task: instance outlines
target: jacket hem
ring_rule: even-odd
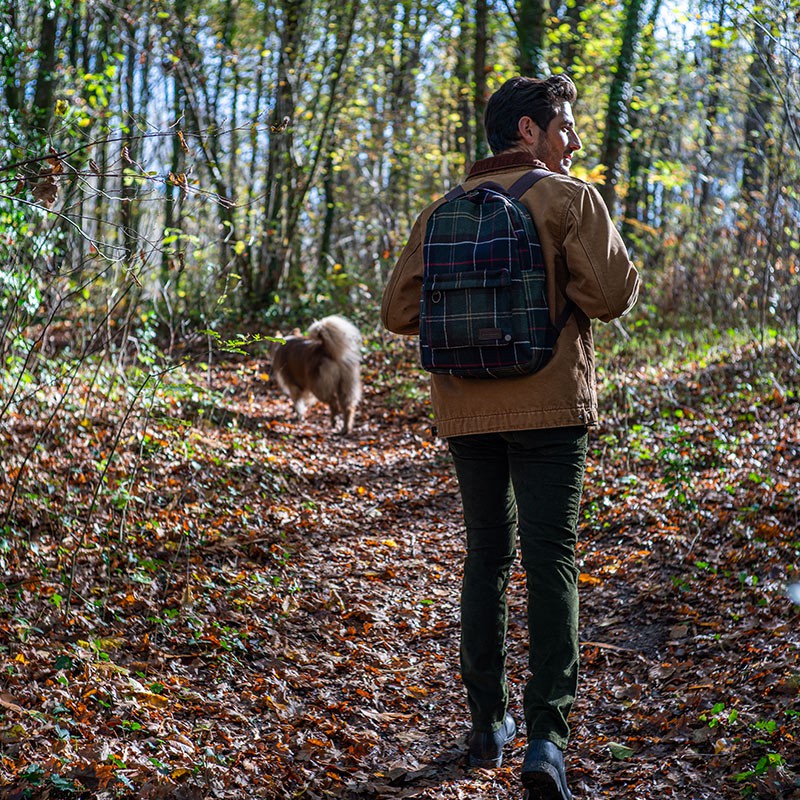
[[[443,419],[437,417],[435,424],[439,438],[486,433],[495,433],[516,430],[529,430],[577,426],[594,427],[598,424],[596,410],[590,408],[572,407],[563,409],[547,409],[546,411],[536,412],[529,409],[518,412],[506,412],[499,414],[474,415],[455,419]]]

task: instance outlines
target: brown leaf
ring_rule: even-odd
[[[143,692],[137,692],[136,697],[139,701],[153,708],[160,709],[166,708],[169,704],[169,702],[167,698],[161,695],[145,691]]]
[[[176,174],[170,171],[168,178],[169,182],[183,189],[187,188],[188,184],[185,173],[180,173]]]
[[[2,693],[0,696],[0,706],[16,713],[23,714],[29,713],[26,709],[17,704],[14,697],[7,693]]]
[[[47,208],[51,207],[57,198],[58,192],[58,188],[55,180],[51,174],[46,174],[41,176],[38,182],[33,186],[32,193],[34,198],[40,203]]]
[[[191,152],[185,139],[184,133],[180,130],[178,130],[177,133],[181,147],[184,153],[189,154]]]

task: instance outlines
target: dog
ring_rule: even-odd
[[[308,407],[315,398],[329,406],[332,426],[336,425],[337,415],[342,415],[341,435],[349,435],[352,431],[356,410],[361,398],[361,333],[351,322],[339,315],[331,315],[316,321],[310,328],[307,336],[293,335],[286,337],[285,343],[275,345],[272,354],[273,374],[279,386],[291,400],[298,418],[302,420]]]

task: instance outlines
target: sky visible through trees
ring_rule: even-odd
[[[99,285],[96,301],[137,275],[136,291],[160,323],[175,327],[185,314],[206,323],[247,312],[313,315],[320,305],[371,307],[416,212],[436,193],[457,182],[482,145],[478,122],[486,95],[518,70],[521,46],[542,55],[551,71],[567,70],[579,85],[577,120],[585,145],[574,172],[597,183],[648,279],[651,317],[687,310],[716,325],[735,311],[735,321],[765,329],[798,321],[797,242],[798,58],[797,8],[791,0],[752,5],[720,0],[618,4],[574,1],[544,7],[531,0],[491,6],[485,15],[468,2],[413,0],[392,4],[224,1],[200,4],[190,0],[108,4],[78,0],[42,5],[6,0],[3,37],[3,204],[12,229],[26,233],[6,239],[4,253],[24,273],[33,255]],[[544,13],[545,24],[536,42],[518,22]],[[38,273],[31,281],[40,291],[47,278]],[[20,278],[10,270],[4,287]],[[63,295],[78,282],[57,287]]]

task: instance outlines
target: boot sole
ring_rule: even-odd
[[[496,759],[478,759],[470,756],[468,760],[468,766],[471,768],[491,769],[498,768],[502,765],[502,755]]]
[[[522,783],[526,790],[526,800],[565,800],[557,783],[547,774],[543,772],[527,772],[522,774]],[[566,800],[571,800],[571,794],[568,794]]]

